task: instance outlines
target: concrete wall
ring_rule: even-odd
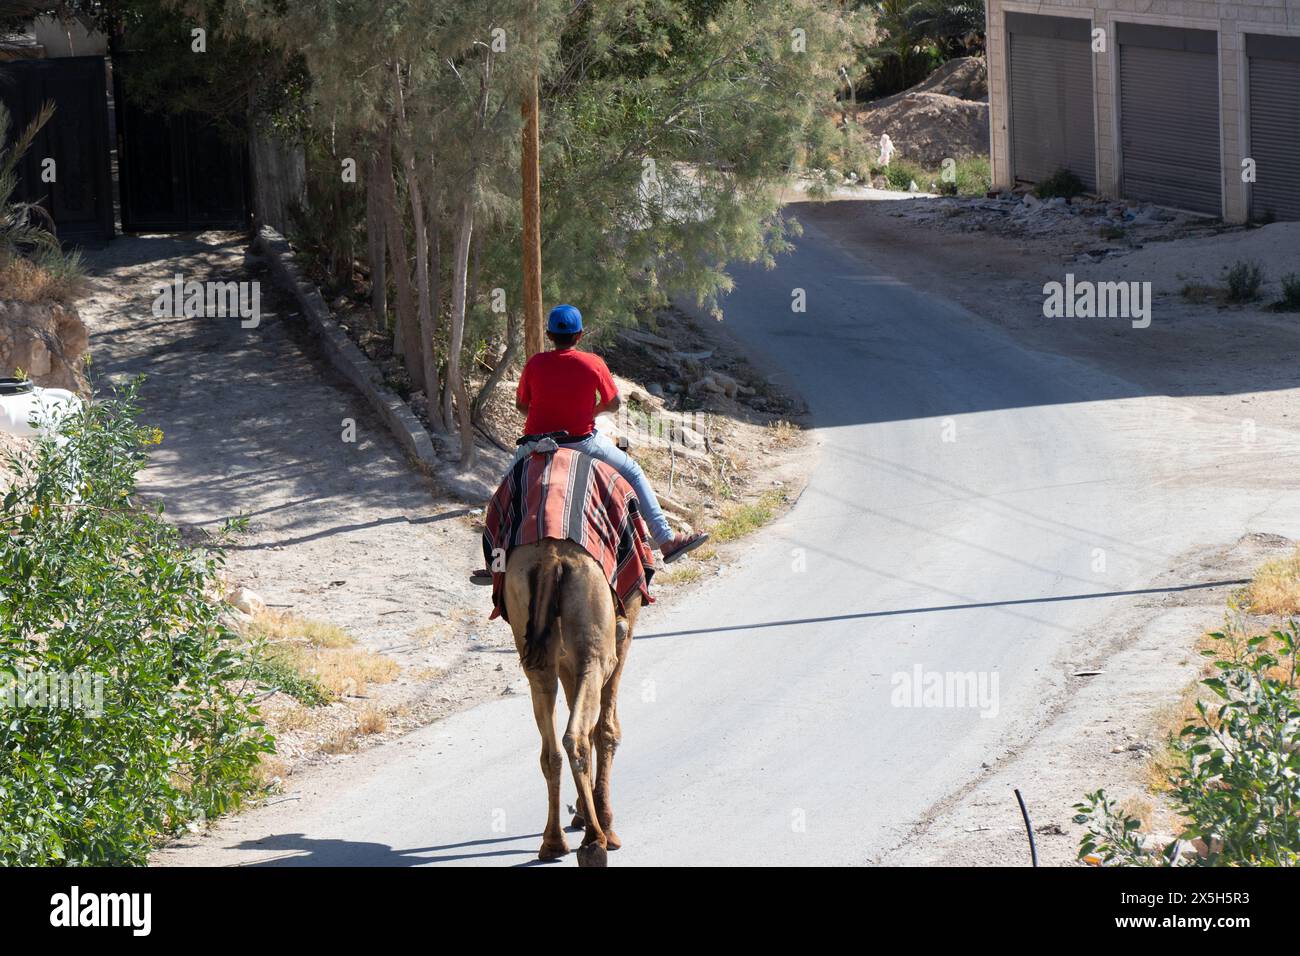
[[[1245,221],[1248,211],[1248,191],[1241,179],[1241,163],[1247,148],[1247,90],[1243,35],[1249,33],[1300,36],[1300,0],[1058,0],[1042,3],[987,0],[987,44],[989,64],[991,155],[995,188],[1010,188],[1012,175],[1007,121],[1008,111],[1005,12],[1060,16],[1079,16],[1091,19],[1094,27],[1105,30],[1105,52],[1094,54],[1094,84],[1098,187],[1103,196],[1119,196],[1120,158],[1118,102],[1118,44],[1114,42],[1116,21],[1216,31],[1219,36],[1221,155],[1224,219],[1231,222]]]

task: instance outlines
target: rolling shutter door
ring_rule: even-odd
[[[1300,38],[1270,37],[1247,35],[1246,45],[1249,67],[1249,156],[1256,162],[1256,181],[1251,188],[1251,217],[1257,219],[1300,220],[1300,193],[1295,179],[1300,169]]]
[[[1065,167],[1074,172],[1090,191],[1096,189],[1092,59],[1089,42],[1091,25],[1090,20],[1007,13],[1010,129],[1013,178],[1034,183]]]
[[[1218,216],[1222,212],[1217,40],[1213,32],[1123,24],[1119,25],[1122,192],[1126,197]]]

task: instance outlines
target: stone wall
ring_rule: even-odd
[[[0,376],[12,377],[19,368],[37,385],[67,389],[85,396],[89,394],[83,367],[84,356],[88,346],[87,329],[75,309],[59,305],[43,305],[0,300]]]

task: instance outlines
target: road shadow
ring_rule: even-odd
[[[953,611],[1046,604],[1075,601],[1159,594],[1167,594],[1249,584],[1251,579],[1246,578],[1161,587],[1003,600],[997,601],[962,603],[890,610],[870,611],[815,617],[797,618],[704,628],[675,630],[634,635],[634,640],[646,640],[658,638],[740,631],[886,617]]]
[[[795,240],[793,251],[778,258],[774,269],[740,263],[729,267],[735,287],[720,299],[727,332],[745,344],[781,384],[807,399],[813,425],[825,428],[952,416],[998,410],[1164,396],[1233,395],[1300,387],[1300,369],[1291,359],[1300,347],[1300,325],[1257,312],[1192,307],[1174,295],[1156,296],[1150,327],[1134,329],[1128,319],[1044,319],[1042,280],[1062,281],[1080,266],[1016,253],[1015,242],[999,236],[983,236],[984,272],[974,275],[967,266],[944,261],[942,243],[930,248],[923,226],[899,227],[879,208],[893,203],[847,201],[822,204],[803,202],[787,204],[785,214],[814,228]],[[1059,362],[1026,362],[1026,351],[1084,361],[1092,374]],[[933,274],[961,275],[957,287],[934,287]],[[1125,274],[1122,257],[1115,262],[1116,280],[1143,280],[1143,274]],[[1042,271],[1033,288],[1029,272],[1016,273],[1023,259]],[[791,290],[804,292],[805,311],[791,312]],[[904,257],[903,239],[917,246]],[[988,263],[1007,262],[1001,271]]]

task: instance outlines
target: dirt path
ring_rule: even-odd
[[[509,631],[487,627],[484,594],[465,580],[465,568],[477,558],[478,536],[472,525],[471,506],[451,501],[406,463],[398,446],[354,390],[323,361],[290,300],[276,290],[259,261],[246,256],[246,237],[228,232],[169,237],[123,237],[87,257],[94,290],[80,308],[91,333],[94,378],[98,388],[143,374],[143,421],[161,428],[166,436],[142,478],[142,492],[164,502],[168,516],[196,541],[217,531],[225,519],[245,515],[250,527],[229,550],[229,579],[256,591],[273,608],[340,625],[370,649],[397,660],[403,671],[394,683],[370,685],[368,704],[388,712],[388,736],[509,689],[517,674],[501,668]],[[257,328],[243,328],[238,318],[159,318],[152,315],[153,287],[179,272],[188,280],[261,280],[262,316]],[[355,420],[355,443],[343,441],[345,419]],[[346,702],[333,705],[338,722],[350,719]]]

